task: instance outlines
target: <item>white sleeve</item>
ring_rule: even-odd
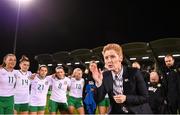
[[[31,71],[28,71],[28,78],[31,79],[32,73]]]
[[[31,82],[34,78],[35,80],[35,78],[37,74],[38,73],[33,73],[30,71],[28,71],[29,76],[28,77],[28,78]]]
[[[85,82],[85,81],[82,77],[83,86],[84,88]]]
[[[51,84],[49,85],[52,85],[52,78],[53,80],[52,75],[48,75],[50,76],[46,76],[47,81]]]
[[[14,70],[14,75],[17,80],[18,73],[18,70]]]
[[[32,75],[32,72],[30,71],[28,71],[29,75]]]
[[[68,86],[70,89],[71,85],[71,81],[68,77]]]

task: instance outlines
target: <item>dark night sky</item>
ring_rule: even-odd
[[[23,54],[25,54],[31,58],[38,54],[45,53],[54,53],[60,51],[71,51],[75,49],[82,48],[93,48],[104,45],[109,42],[116,42],[121,44],[130,42],[141,41],[150,41],[161,38],[170,37],[180,37],[180,10],[178,4],[170,0],[116,0],[118,1],[112,0],[34,0],[33,4],[28,6],[22,5],[21,7],[20,20],[17,43],[17,57]],[[1,38],[0,47],[0,56],[1,62],[4,55],[13,51],[13,44],[15,32],[15,27],[17,11],[17,7],[10,2],[11,0],[0,0],[0,40]]]

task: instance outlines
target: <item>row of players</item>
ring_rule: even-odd
[[[16,113],[28,114],[28,112],[31,114],[44,114],[45,110],[48,91],[51,86],[51,94],[48,107],[51,114],[56,114],[56,113],[59,108],[60,113],[64,114],[67,113],[73,113],[75,108],[77,109],[78,113],[83,114],[85,113],[84,110],[82,99],[82,93],[84,84],[84,80],[82,77],[83,74],[81,69],[79,68],[74,69],[73,74],[71,78],[67,77],[65,77],[65,73],[63,67],[59,66],[55,68],[55,74],[47,76],[48,70],[47,66],[46,65],[42,65],[38,68],[38,72],[36,74],[32,74],[29,70],[30,62],[28,58],[24,56],[20,59],[20,70],[15,70],[14,68],[16,64],[16,56],[13,54],[8,54],[4,57],[3,64],[1,65],[0,72],[0,114],[14,114],[12,113],[18,114]],[[69,93],[68,98],[67,97],[67,93],[68,95]]]

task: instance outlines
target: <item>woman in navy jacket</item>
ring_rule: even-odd
[[[117,44],[111,43],[113,44],[107,44],[103,49],[103,54],[105,65],[108,70],[108,71],[103,72],[100,70],[98,70],[97,66],[94,66],[92,73],[94,79],[96,83],[97,89],[97,103],[103,100],[104,98],[106,93],[108,93],[110,100],[111,105],[111,109],[110,113],[114,114],[121,113],[152,113],[148,103],[148,92],[143,77],[141,73],[138,69],[125,67],[120,63],[123,61],[123,57],[122,48]],[[121,85],[116,85],[119,84]]]

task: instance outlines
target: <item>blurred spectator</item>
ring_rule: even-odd
[[[163,94],[162,85],[159,80],[160,77],[159,76],[157,72],[153,71],[150,73],[150,82],[148,82],[148,87],[149,99],[149,103],[153,113],[156,114],[164,113],[164,112],[163,108],[165,107],[164,102]]]
[[[150,75],[149,74],[147,71],[141,69],[141,64],[140,66],[139,62],[136,61],[132,63],[132,67],[135,68],[139,69],[141,72],[144,78],[144,80],[146,84],[146,86],[148,86],[149,78]]]
[[[95,61],[91,61],[89,65],[89,69],[86,69],[85,72],[84,76],[83,76],[85,84],[84,83],[83,94],[83,101],[84,99],[83,103],[84,101],[85,114],[95,114],[96,108],[95,97],[94,92],[95,94],[95,87],[96,89],[95,84],[95,82],[92,76],[91,70],[92,66],[97,65]]]
[[[168,104],[168,109],[170,114],[177,114],[178,107],[180,104],[179,105],[180,100],[179,102],[180,85],[179,87],[180,83],[179,78],[180,76],[178,72],[178,70],[175,64],[175,60],[174,60],[173,56],[168,54],[168,55],[165,56],[164,61],[166,66],[164,70],[164,76],[163,81],[165,94]]]

